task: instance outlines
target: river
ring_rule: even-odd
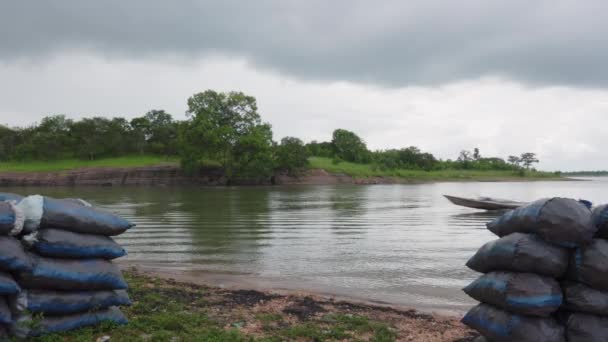
[[[316,292],[431,310],[464,311],[474,303],[460,290],[477,276],[463,265],[482,244],[495,238],[484,226],[498,214],[457,207],[447,201],[441,194],[469,196],[482,195],[528,201],[547,196],[561,196],[587,199],[599,204],[608,201],[608,178],[596,178],[589,181],[573,182],[434,183],[410,185],[336,186],[256,187],[213,188],[185,187],[5,188],[1,190],[31,194],[38,193],[56,197],[80,197],[120,214],[136,223],[137,227],[116,238],[129,252],[126,262],[153,266],[159,269],[205,275],[222,275],[219,282],[247,282],[263,287]]]

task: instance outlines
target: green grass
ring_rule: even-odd
[[[123,167],[135,167],[168,164],[176,164],[180,161],[174,157],[167,158],[162,156],[142,155],[136,156],[128,156],[111,158],[107,158],[95,160],[67,159],[51,161],[42,161],[38,160],[17,162],[18,161],[0,162],[0,172],[44,172],[63,171],[89,167],[108,167],[112,168]]]
[[[304,321],[290,322],[284,314],[271,313],[243,314],[243,310],[254,312],[253,306],[247,306],[242,309],[235,309],[225,305],[207,301],[207,297],[213,297],[213,289],[203,287],[180,284],[125,272],[125,277],[129,284],[129,294],[134,303],[131,307],[121,308],[129,320],[129,324],[124,326],[105,324],[64,333],[53,334],[30,340],[44,342],[68,342],[93,341],[102,336],[110,336],[112,341],[209,341],[226,342],[259,341],[267,342],[274,341],[358,341],[365,340],[383,342],[395,341],[396,333],[387,324],[358,315],[335,313],[327,313],[320,317]],[[261,323],[264,327],[262,333],[251,335],[237,328]]]
[[[332,159],[320,157],[309,157],[310,168],[315,169],[323,169],[331,173],[341,173],[358,178],[381,177],[387,177],[396,178],[405,181],[438,181],[461,180],[511,180],[550,179],[557,179],[561,178],[553,173],[545,172],[535,172],[527,171],[523,177],[512,171],[480,170],[439,170],[435,171],[413,170],[406,170],[402,169],[388,170],[374,169],[372,165],[366,164],[360,164],[343,161],[337,164],[333,163]]]

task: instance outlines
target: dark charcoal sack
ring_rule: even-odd
[[[25,213],[24,233],[30,233],[40,228],[58,228],[75,232],[89,234],[108,235],[118,235],[134,225],[129,222],[111,213],[96,209],[86,205],[79,201],[60,199],[55,199],[38,195],[32,195],[22,199],[16,206]]]
[[[462,320],[463,323],[476,330],[490,340],[494,342],[565,342],[564,332],[564,328],[557,323],[553,318],[544,318],[512,314],[494,307],[490,305],[482,303],[474,307],[466,314]]]
[[[8,324],[12,323],[12,315],[8,305],[5,297],[0,297],[0,323],[3,324]]]
[[[6,201],[4,202],[0,202],[0,235],[18,235],[21,231],[23,227],[25,219],[24,213],[11,201]]]
[[[546,317],[557,311],[561,304],[563,299],[561,289],[558,282],[552,278],[537,275],[530,273],[500,272],[492,272],[481,276],[463,289],[466,294],[479,301],[490,304],[513,313],[536,316]]]
[[[596,237],[608,239],[608,204],[599,206],[592,210],[593,221],[596,226],[598,230],[597,229]]]
[[[0,270],[17,272],[22,271],[31,271],[33,267],[31,257],[25,251],[20,241],[15,238],[7,236],[0,236]]]
[[[583,204],[573,199],[561,198],[552,198],[550,199],[542,199],[508,212],[487,224],[487,228],[495,234],[501,237],[516,232],[536,234],[547,241],[567,247],[583,246],[590,243],[597,229],[593,223],[590,210]]]
[[[564,248],[550,244],[533,235],[520,233],[513,233],[509,235],[487,243],[480,248],[474,256],[469,259],[466,265],[473,270],[483,273],[494,271],[506,271],[536,273],[537,274],[558,278],[566,272],[568,265],[568,250]]]
[[[67,201],[54,199],[44,196],[43,209],[40,226],[43,228],[59,228],[79,233],[105,235],[109,236],[121,234],[134,225],[130,222],[114,214],[90,207]]]
[[[70,259],[55,259],[40,257],[35,262],[34,269],[30,272],[20,272],[18,278],[18,282],[23,288],[30,289],[67,290],[104,290],[125,289],[128,287],[118,267],[107,260],[99,259],[78,260]]]
[[[14,312],[23,313],[27,312],[36,313],[43,313],[46,315],[63,315],[81,312],[103,309],[113,306],[132,305],[126,290],[98,291],[60,291],[38,290],[25,290],[11,300],[11,306]]]
[[[568,279],[586,284],[599,290],[608,291],[608,241],[601,239],[594,239],[592,245],[582,248],[578,248],[571,253],[568,274]]]
[[[23,238],[24,243],[38,254],[49,257],[68,258],[94,258],[113,259],[126,255],[126,251],[110,237],[100,235],[84,234],[71,232],[64,230],[50,229],[41,229],[28,235]]]
[[[24,197],[22,196],[17,194],[11,193],[0,192],[0,201],[19,201]]]
[[[587,313],[599,315],[608,315],[608,293],[593,289],[581,283],[569,282],[564,282],[562,285],[564,296],[564,306],[567,310]]]
[[[0,341],[10,341],[7,329],[4,325],[0,325]]]
[[[89,326],[96,325],[103,322],[112,322],[116,324],[127,324],[128,321],[119,309],[115,307],[93,312],[80,313],[62,316],[46,317],[40,320],[33,320],[31,316],[25,315],[18,318],[15,323],[11,325],[12,333],[18,337],[23,338],[41,336],[46,334],[63,332]]]
[[[604,317],[580,313],[572,313],[568,318],[566,328],[567,337],[569,342],[608,342],[608,317]]]
[[[0,295],[13,295],[19,293],[21,290],[19,286],[10,274],[3,272],[0,271]]]

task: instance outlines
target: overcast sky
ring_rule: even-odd
[[[257,98],[261,117],[273,125],[276,140],[288,135],[310,140],[329,140],[334,128],[347,128],[360,134],[372,149],[415,145],[442,158],[455,158],[461,149],[481,148],[482,155],[503,157],[529,151],[538,153],[543,170],[608,169],[608,10],[608,1],[517,0],[433,1],[281,0],[231,1],[86,0],[0,1],[0,123],[13,126],[33,123],[48,115],[62,113],[74,118],[94,115],[136,117],[151,109],[164,109],[182,120],[189,95],[207,89],[243,91]]]

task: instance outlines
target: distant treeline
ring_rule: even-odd
[[[472,151],[463,150],[455,160],[442,160],[414,146],[398,149],[370,151],[363,140],[353,132],[339,128],[333,132],[331,141],[303,143],[299,138],[286,137],[277,142],[273,140],[272,128],[268,123],[264,123],[258,113],[256,99],[240,92],[225,93],[208,90],[188,98],[187,120],[179,121],[163,110],[151,110],[143,116],[132,119],[96,117],[73,120],[61,115],[47,116],[38,123],[25,127],[10,127],[0,126],[0,161],[17,160],[53,160],[69,158],[94,159],[139,154],[150,154],[180,157],[184,169],[194,172],[206,167],[221,167],[229,178],[268,177],[277,170],[285,170],[294,174],[306,167],[310,156],[331,157],[336,164],[344,161],[367,164],[379,169],[401,169],[436,170],[449,169],[510,170],[521,173],[539,161],[533,153],[524,153],[520,156],[511,156],[506,160],[496,157],[483,157],[477,147]]]
[[[608,171],[573,171],[569,172],[564,172],[561,174],[568,176],[608,176]]]

